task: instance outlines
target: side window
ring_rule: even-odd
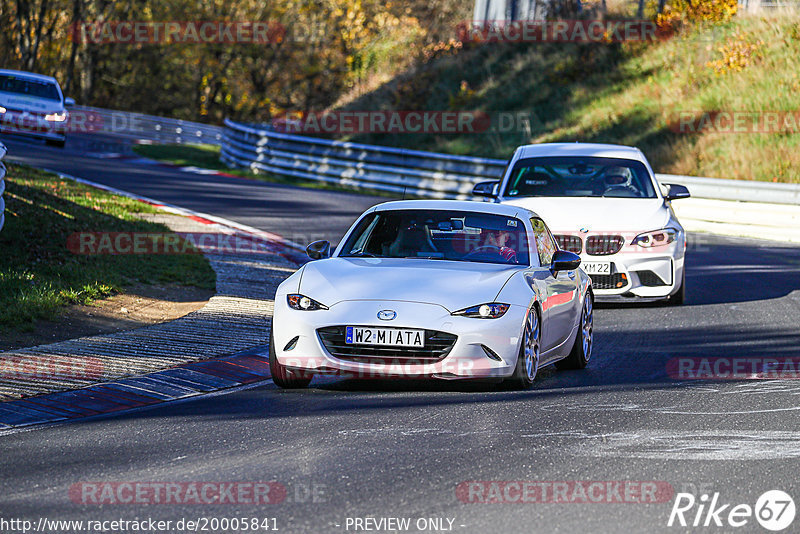
[[[540,219],[532,217],[531,221],[538,254],[541,266],[545,267],[551,265],[553,256],[557,247],[545,223]]]

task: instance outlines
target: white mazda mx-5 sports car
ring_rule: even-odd
[[[582,255],[582,269],[591,276],[598,300],[667,300],[673,304],[683,304],[685,296],[684,258],[686,247],[686,234],[669,204],[672,200],[690,197],[685,186],[663,183],[663,192],[643,152],[636,148],[616,145],[564,143],[520,146],[511,159],[500,182],[484,182],[475,186],[474,194],[491,198],[500,203],[527,208],[536,212],[550,225],[561,248]]]
[[[554,363],[560,368],[585,368],[592,351],[593,301],[590,278],[579,268],[580,256],[560,249],[540,216],[524,208],[487,203],[418,200],[389,202],[368,209],[352,226],[331,255],[328,241],[313,242],[307,249],[312,260],[278,286],[269,348],[271,375],[280,387],[306,387],[314,374],[340,374],[357,377],[430,377],[444,379],[505,378],[522,388],[530,387],[540,367]]]

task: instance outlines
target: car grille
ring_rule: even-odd
[[[592,287],[595,289],[620,289],[624,287],[628,284],[627,276],[622,273],[616,273],[609,275],[590,275],[592,282]]]
[[[431,363],[440,361],[445,358],[455,344],[457,336],[443,332],[429,330],[425,330],[425,348],[403,347],[393,347],[345,344],[345,326],[339,326],[318,328],[317,333],[326,350],[333,356],[340,359],[361,363],[371,363],[384,364],[397,362],[402,363],[414,360],[423,363]]]
[[[657,274],[652,271],[648,270],[641,271],[636,271],[637,276],[638,275],[641,285],[651,287],[665,286],[669,285],[663,281]]]
[[[620,251],[624,242],[624,238],[619,235],[595,235],[587,238],[586,243],[586,252],[590,255],[609,255],[614,254]]]
[[[582,252],[582,248],[583,244],[582,240],[579,236],[565,235],[554,235],[554,237],[557,242],[560,249],[579,254]]]

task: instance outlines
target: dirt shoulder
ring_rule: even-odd
[[[53,320],[37,320],[30,331],[13,331],[4,333],[0,342],[0,351],[4,351],[46,344],[81,337],[118,332],[170,321],[184,316],[203,307],[214,294],[212,290],[173,284],[157,285],[148,285],[138,284],[126,289],[126,293],[95,301],[90,305],[76,305],[68,306]]]

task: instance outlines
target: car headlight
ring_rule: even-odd
[[[292,309],[303,311],[326,310],[328,309],[328,307],[306,296],[299,294],[288,294],[287,299],[288,304]]]
[[[472,318],[487,319],[495,319],[504,315],[511,305],[500,303],[487,303],[452,312],[452,315],[463,316]]]
[[[66,112],[61,112],[63,113],[54,113],[45,115],[45,119],[46,121],[55,122],[64,122],[66,119]]]
[[[666,228],[658,230],[652,231],[640,234],[634,238],[631,244],[647,248],[662,246],[669,244],[676,240],[679,234],[679,231],[673,228]]]
[[[6,113],[7,111],[7,109],[1,106],[0,107],[0,113]]]

